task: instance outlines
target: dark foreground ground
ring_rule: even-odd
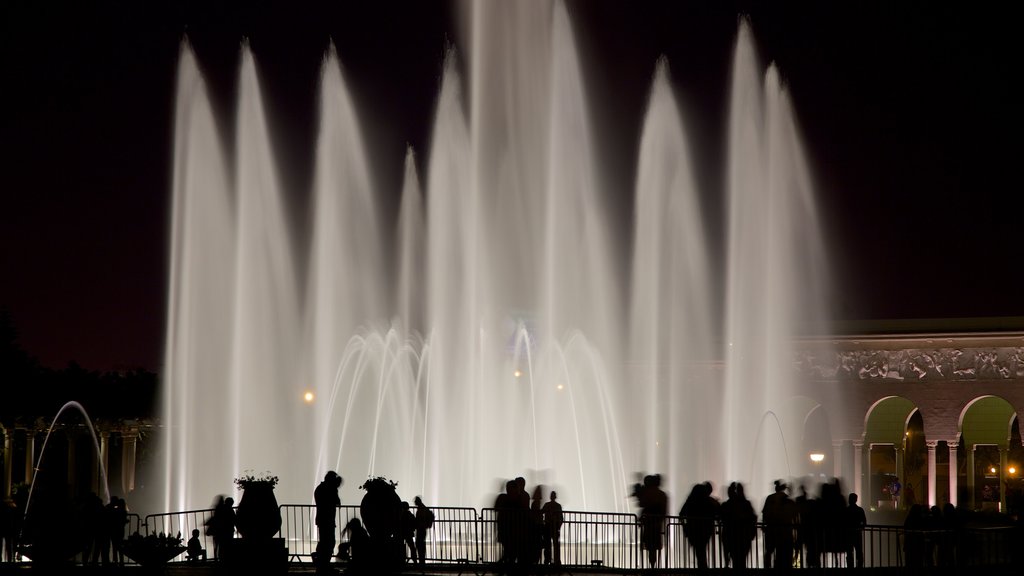
[[[265,567],[242,568],[229,568],[214,563],[198,564],[173,563],[160,568],[148,568],[135,565],[119,567],[103,567],[74,565],[41,567],[28,564],[0,564],[0,575],[54,574],[147,576],[154,574],[166,576],[220,576],[236,574],[257,574],[261,576],[275,574],[316,574],[315,568],[309,564],[289,563],[286,573]],[[542,575],[593,576],[616,574],[658,575],[719,573],[724,574],[765,574],[782,572],[759,569],[734,570],[728,569],[695,570],[630,570],[572,566],[565,566],[560,569],[545,567],[536,567],[531,571],[503,572],[493,565],[429,565],[422,569],[410,569],[400,572],[391,572],[371,569],[361,572],[360,576],[383,574],[404,574],[412,576],[475,576],[492,575],[513,576]],[[904,568],[868,568],[857,570],[841,568],[815,569],[792,569],[789,574],[835,574],[854,573],[862,575],[941,575],[978,574],[978,569],[964,568],[956,569],[936,569],[915,570]],[[1024,567],[985,568],[981,573],[987,576],[1018,576],[1024,572]],[[340,575],[350,574],[340,564],[335,574]]]

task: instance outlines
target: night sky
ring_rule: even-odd
[[[425,156],[446,47],[469,51],[457,3],[418,1],[256,3],[7,0],[0,5],[0,304],[18,329],[20,346],[47,366],[60,367],[73,360],[90,369],[160,368],[164,335],[175,75],[181,40],[187,33],[206,75],[225,134],[232,134],[240,40],[249,38],[261,74],[280,171],[297,198],[308,194],[317,109],[317,82],[322,53],[333,39],[361,116],[386,214],[395,217],[406,144]],[[628,207],[642,113],[657,56],[667,55],[688,128],[709,221],[721,220],[729,75],[739,13],[749,15],[763,60],[776,62],[793,98],[819,192],[839,289],[836,314],[840,320],[1024,316],[1022,244],[1022,110],[1019,9],[995,3],[948,3],[840,0],[799,2],[571,1],[567,3],[581,52],[600,162],[616,174],[607,185]]]

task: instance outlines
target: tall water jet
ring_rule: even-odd
[[[809,329],[803,320],[825,318],[822,254],[810,180],[788,99],[773,70],[762,80],[748,25],[741,23],[736,49],[729,130],[726,317],[718,318],[710,236],[692,166],[691,145],[664,60],[656,66],[639,144],[635,190],[631,255],[616,249],[628,243],[615,225],[599,170],[589,105],[568,12],[561,2],[473,3],[470,50],[446,56],[422,184],[411,149],[407,154],[398,222],[384,222],[363,144],[362,129],[333,46],[324,59],[308,236],[296,227],[289,202],[303,197],[279,181],[253,55],[243,47],[235,154],[222,153],[201,79],[188,47],[183,49],[179,83],[167,358],[170,508],[204,505],[246,467],[281,474],[280,502],[303,502],[327,468],[347,476],[342,501],[357,501],[362,478],[380,474],[400,482],[401,491],[440,505],[486,506],[492,502],[495,479],[527,474],[529,483],[554,483],[566,508],[617,511],[630,510],[627,489],[631,472],[664,472],[679,498],[693,482],[744,480],[755,498],[791,465],[781,453],[799,454],[800,416],[809,404],[793,370],[792,340]],[[468,82],[462,80],[458,59],[468,60]],[[777,424],[769,434],[757,422]],[[316,400],[301,403],[307,389]]]
[[[228,486],[235,472],[231,449],[232,428],[227,415],[235,400],[228,385],[233,344],[236,237],[235,207],[229,189],[228,166],[216,126],[208,94],[190,45],[185,41],[180,52],[176,106],[168,309],[163,396],[165,431],[164,462],[169,483],[162,509],[183,509],[184,505],[208,502]]]
[[[674,492],[681,494],[693,484],[711,478],[725,478],[721,461],[725,448],[718,435],[703,435],[699,431],[715,429],[721,408],[720,391],[709,368],[719,352],[711,347],[716,330],[712,323],[711,273],[707,256],[708,246],[697,187],[690,163],[691,156],[682,117],[671,88],[668,63],[663,58],[656,67],[641,135],[636,179],[630,322],[630,366],[640,393],[634,395],[636,420],[644,423],[643,438],[644,470],[666,472]]]
[[[313,451],[296,452],[290,443],[296,439],[310,438],[314,435],[308,418],[302,418],[304,384],[297,379],[296,348],[301,326],[292,242],[270,139],[255,65],[251,51],[244,45],[242,54],[236,143],[236,190],[237,214],[233,341],[231,368],[232,403],[229,407],[232,425],[229,440],[234,446],[232,462],[236,474],[244,470],[286,470],[311,459]],[[288,496],[292,486],[283,483],[280,492]],[[292,498],[307,491],[301,484]]]
[[[799,442],[804,415],[791,413],[792,399],[805,392],[794,371],[794,339],[826,317],[822,297],[825,280],[814,252],[821,242],[808,176],[795,135],[790,105],[773,66],[762,78],[749,25],[742,20],[736,44],[730,112],[727,184],[728,202],[728,229],[725,412],[721,434],[726,440],[727,478],[748,481],[754,494],[764,493],[772,479],[788,477],[793,470],[803,470],[804,451]],[[770,410],[780,420],[781,436],[761,434],[758,425]],[[760,458],[748,457],[756,440]]]
[[[325,400],[330,396],[339,367],[340,353],[359,328],[384,319],[390,283],[386,281],[382,236],[360,128],[333,44],[322,66],[320,94],[320,127],[317,140],[312,212],[313,229],[306,311],[307,339],[305,347],[312,356],[307,364],[313,369],[307,376],[319,399]],[[315,407],[317,436],[329,427],[329,410],[321,401]],[[320,464],[314,477],[321,477],[327,468]],[[322,445],[318,460],[322,462],[327,455]]]

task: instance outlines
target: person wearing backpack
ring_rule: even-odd
[[[416,495],[414,502],[416,507],[415,522],[416,529],[415,536],[415,543],[417,554],[417,560],[421,565],[425,564],[426,552],[426,531],[431,528],[434,522],[434,514],[429,508],[425,506],[421,498]]]

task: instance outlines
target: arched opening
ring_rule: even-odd
[[[1004,399],[996,396],[984,396],[971,401],[961,413],[959,424],[962,441],[967,457],[964,473],[966,497],[958,499],[961,505],[967,504],[973,510],[1007,511],[1007,487],[1011,479],[1020,476],[1019,464],[1011,464],[1011,441],[1016,415],[1012,405]]]
[[[904,488],[906,481],[905,465],[908,431],[921,435],[923,444],[923,424],[916,404],[905,398],[891,395],[876,402],[869,410],[865,420],[865,446],[867,450],[867,467],[865,492],[868,497],[864,499],[872,511],[895,511],[905,507],[907,494]],[[916,490],[912,489],[912,498],[917,499]]]

